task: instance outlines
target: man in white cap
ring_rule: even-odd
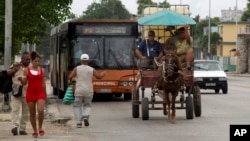
[[[100,79],[104,77],[105,76],[105,72],[98,73],[96,70],[88,65],[89,59],[89,58],[88,54],[82,54],[80,58],[81,61],[81,65],[78,66],[73,69],[69,76],[69,81],[71,82],[74,77],[76,81],[76,85],[74,94],[75,98],[73,105],[74,113],[76,121],[77,127],[77,128],[81,128],[82,126],[82,121],[84,121],[85,126],[89,126],[89,119],[91,108],[92,101],[94,92],[93,93],[93,88],[92,79],[94,75],[97,79]]]

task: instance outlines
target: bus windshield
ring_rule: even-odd
[[[132,58],[133,48],[135,48],[134,39],[135,41],[134,37],[125,36],[121,37],[117,36],[107,36],[103,37],[97,36],[87,36],[89,37],[83,36],[79,36],[73,42],[73,47],[71,50],[71,55],[75,58],[68,63],[75,66],[80,63],[80,58],[81,54],[86,53],[90,56],[90,60],[89,65],[97,69],[99,68],[102,69],[131,69],[132,67]]]

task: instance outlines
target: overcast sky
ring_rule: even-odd
[[[166,0],[171,4],[186,4],[190,5],[191,18],[192,17],[194,17],[199,14],[201,17],[202,18],[206,18],[204,17],[209,16],[209,0]],[[247,0],[210,0],[211,2],[211,17],[215,17],[216,16],[220,17],[221,15],[221,10],[226,10],[230,8],[231,6],[231,9],[235,8],[237,4],[239,10],[243,10],[246,8]],[[82,12],[86,10],[87,6],[91,4],[94,1],[99,2],[99,0],[73,0],[72,7],[71,5],[72,12],[76,14],[77,15],[82,15]],[[121,0],[121,1],[129,11],[130,13],[135,14],[137,13],[137,6],[136,1],[138,0]],[[165,0],[151,0],[154,2],[162,2]]]

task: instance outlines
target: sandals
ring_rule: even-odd
[[[36,132],[35,131],[32,135],[33,138],[37,138],[39,133],[40,136],[43,136],[45,134],[44,130],[41,129],[41,131],[40,129],[38,133]]]
[[[39,130],[39,135],[42,136],[45,134],[44,130],[40,129],[42,130]]]
[[[38,133],[36,132],[35,131],[32,135],[33,138],[37,138],[38,137]]]

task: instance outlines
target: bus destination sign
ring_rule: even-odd
[[[109,27],[105,26],[94,26],[92,27],[83,27],[83,34],[126,34],[126,27],[120,26],[107,26]]]

